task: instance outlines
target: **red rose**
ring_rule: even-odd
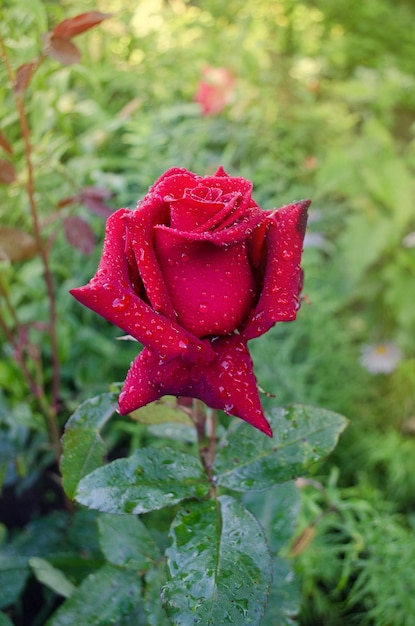
[[[302,201],[271,211],[262,211],[251,198],[252,184],[244,178],[231,177],[220,167],[214,176],[201,177],[184,169],[172,168],[159,178],[135,210],[119,209],[108,218],[103,253],[97,272],[88,285],[70,291],[76,299],[122,329],[145,346],[131,366],[119,398],[120,413],[126,414],[167,394],[199,398],[208,405],[239,417],[271,436],[272,432],[261,407],[247,341],[263,334],[277,322],[294,320],[299,306],[299,295],[302,285],[301,255],[309,201]]]

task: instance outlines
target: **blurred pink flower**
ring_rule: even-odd
[[[402,358],[402,353],[399,347],[392,341],[386,341],[370,345],[363,346],[361,351],[360,362],[363,368],[373,374],[383,373],[386,374],[393,372]]]
[[[203,76],[199,83],[197,91],[194,100],[199,103],[201,107],[203,115],[214,115],[222,111],[232,99],[235,79],[229,69],[222,67],[218,68],[214,68],[210,66],[206,66],[202,71]]]

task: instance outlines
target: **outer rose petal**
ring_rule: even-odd
[[[271,437],[272,431],[263,413],[259,397],[251,358],[245,342],[237,334],[232,336],[211,340],[211,345],[215,353],[215,359],[208,364],[187,365],[180,357],[165,364],[160,364],[158,357],[148,349],[140,353],[133,363],[127,375],[119,401],[120,413],[126,414],[160,398],[164,395],[173,395],[199,398],[212,408],[220,409],[231,415],[241,418]]]
[[[123,218],[129,210],[121,209],[110,216],[107,222],[106,235],[102,257],[96,274],[87,285],[69,291],[77,300],[123,330],[144,345],[152,349],[162,359],[169,360],[180,355],[191,362],[212,360],[213,352],[208,343],[201,341],[169,319],[157,313],[136,294],[132,286],[124,247],[125,227]]]
[[[300,265],[302,249],[307,219],[307,209],[310,204],[310,200],[304,200],[299,202],[288,205],[269,214],[269,226],[264,241],[267,248],[266,267],[262,291],[257,305],[241,332],[242,336],[247,340],[260,336],[267,331],[278,321],[291,321],[295,319],[299,305],[299,295],[302,287],[303,275]]]
[[[229,334],[239,327],[246,318],[253,304],[255,289],[254,279],[247,254],[245,242],[226,247],[220,247],[208,242],[200,242],[188,241],[171,229],[156,229],[156,249],[163,275],[163,280],[169,287],[170,297],[178,317],[178,323],[190,332],[199,337]]]

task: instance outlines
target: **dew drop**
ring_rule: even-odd
[[[202,313],[207,311],[208,309],[208,308],[207,304],[204,303],[200,303],[198,306],[198,311]]]
[[[123,311],[127,309],[130,303],[130,299],[131,299],[129,294],[125,294],[119,298],[114,299],[112,303],[112,307],[118,311]]]
[[[146,330],[145,333],[146,336],[150,338],[154,337],[153,336],[153,332],[150,330]]]
[[[186,253],[182,253],[180,259],[184,262],[188,262],[190,260],[188,255]]]
[[[178,343],[180,349],[184,351],[188,348],[189,342],[187,339],[180,339]]]
[[[291,250],[286,249],[282,251],[282,257],[285,261],[289,261],[292,260],[293,256],[293,251]]]

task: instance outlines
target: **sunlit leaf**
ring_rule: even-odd
[[[103,464],[104,455],[107,451],[100,435],[101,430],[113,414],[116,408],[117,394],[107,393],[88,400],[81,404],[66,424],[65,431],[62,441],[63,447],[63,454],[60,467],[63,479],[63,486],[68,497],[72,498],[81,478]]]
[[[43,50],[44,54],[64,65],[71,65],[79,62],[82,56],[80,51],[78,48],[70,39],[53,35],[53,33],[49,33],[44,36],[44,46]]]
[[[172,623],[187,626],[197,623],[213,626],[229,623],[238,624],[260,624],[271,582],[271,562],[263,530],[253,515],[246,510],[240,502],[228,496],[220,496],[217,502],[211,500],[183,507],[172,524],[170,535],[172,544],[166,551],[168,568],[170,579],[164,587],[162,593],[164,605]]]
[[[100,546],[107,560],[112,564],[142,570],[147,570],[153,562],[161,557],[160,552],[157,546],[154,542],[147,528],[137,516],[127,515],[121,515],[101,514],[98,519],[98,523],[100,538]]]
[[[193,428],[193,424],[188,414],[179,405],[176,397],[170,396],[165,396],[158,400],[147,405],[131,413],[131,418],[140,423],[151,425],[157,424],[174,423],[180,423]]]
[[[90,508],[111,513],[126,513],[137,514],[155,510],[172,505],[186,498],[205,496],[209,489],[209,484],[198,459],[190,455],[167,448],[160,449],[144,448],[137,451],[128,458],[117,460],[96,470],[81,480],[76,491],[75,497],[78,502]]]
[[[0,159],[0,184],[9,184],[13,183],[16,179],[16,172],[14,167],[12,163],[5,159]]]
[[[267,438],[241,421],[233,423],[221,442],[217,452],[214,468],[215,479],[218,485],[240,491],[263,490],[306,473],[309,466],[328,455],[334,448],[341,433],[347,425],[347,420],[340,415],[324,409],[299,405],[273,409],[267,417],[271,425],[274,435],[273,439]]]
[[[29,561],[30,566],[34,572],[37,580],[51,589],[56,593],[67,598],[70,597],[76,588],[66,576],[63,572],[52,565],[47,560],[37,557],[32,557]]]
[[[110,13],[102,13],[98,11],[93,11],[80,14],[71,18],[66,19],[59,23],[52,31],[54,37],[69,39],[90,29],[99,24],[106,19],[113,15]]]
[[[78,216],[67,216],[63,222],[65,235],[67,240],[70,245],[77,249],[85,255],[89,255],[93,252],[95,245],[95,236],[93,230],[86,220]]]
[[[108,563],[95,573],[89,575],[72,595],[53,615],[46,623],[46,626],[74,626],[75,624],[93,626],[105,626],[118,623],[121,616],[129,616],[141,602],[141,584],[139,575],[136,571],[117,567]]]
[[[22,261],[31,258],[37,254],[38,248],[35,239],[29,234],[17,228],[5,227],[0,227],[0,258],[4,258],[13,262]]]

